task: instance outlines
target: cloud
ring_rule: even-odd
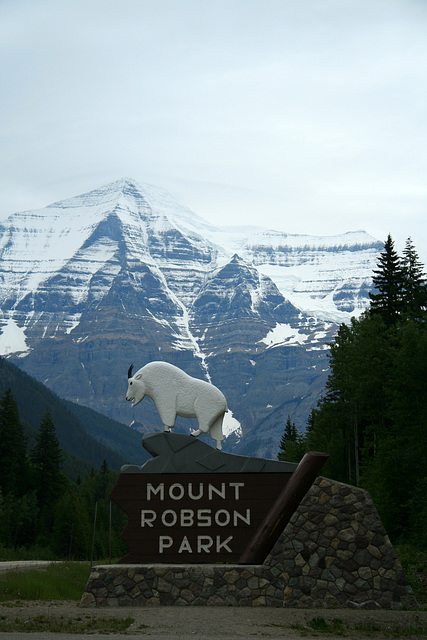
[[[300,0],[237,0],[233,2],[189,0],[90,0],[13,0],[0,4],[0,91],[0,159],[1,217],[23,208],[41,206],[125,175],[176,188],[191,206],[211,219],[258,222],[261,210],[263,223],[295,232],[332,233],[363,227],[385,239],[387,232],[412,235],[417,247],[422,243],[427,257],[425,224],[426,126],[427,86],[425,82],[427,3],[414,0]]]

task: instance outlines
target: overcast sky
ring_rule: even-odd
[[[258,224],[292,233],[327,235],[362,229],[383,241],[390,231],[400,252],[410,235],[424,264],[427,258],[427,0],[0,0],[0,219],[20,210],[40,207],[125,176],[163,186],[200,215],[217,224]]]

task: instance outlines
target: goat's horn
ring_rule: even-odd
[[[132,374],[133,364],[131,364],[128,370],[128,378],[131,378],[132,376]]]

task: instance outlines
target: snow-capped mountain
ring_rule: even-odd
[[[210,380],[225,392],[230,409],[226,426],[228,449],[275,457],[286,417],[289,413],[302,428],[324,385],[327,365],[327,341],[333,337],[337,325],[366,308],[372,273],[382,244],[361,231],[325,238],[291,235],[259,228],[216,228],[179,203],[163,189],[123,179],[82,195],[53,204],[43,209],[13,214],[0,227],[0,352],[63,397],[85,404],[127,424],[135,420],[148,429],[161,424],[150,400],[133,410],[124,401],[127,368],[132,361],[139,367],[151,360],[167,360],[196,376]],[[187,420],[176,427],[187,430]]]

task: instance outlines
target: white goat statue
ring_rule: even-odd
[[[199,428],[190,435],[197,436],[203,433],[209,433],[212,439],[216,441],[216,447],[221,451],[224,438],[222,428],[224,415],[228,411],[226,399],[220,390],[212,384],[192,377],[173,365],[163,362],[151,362],[140,369],[132,376],[133,364],[128,369],[128,387],[126,400],[132,402],[132,406],[136,406],[146,395],[153,400],[164,426],[164,430],[168,432],[174,427],[177,416],[197,418]]]

